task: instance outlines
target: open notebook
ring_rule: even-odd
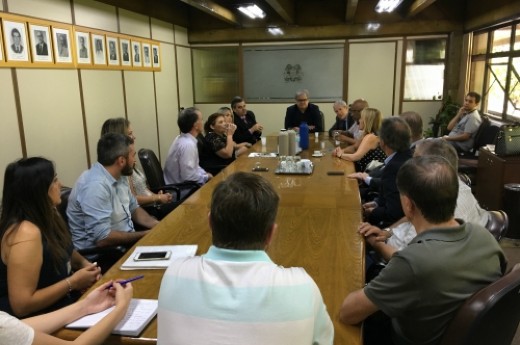
[[[195,255],[198,247],[197,245],[161,245],[157,246],[137,246],[133,252],[121,266],[121,270],[151,269],[164,269],[168,267],[173,260],[185,257],[191,257]],[[165,260],[159,260],[137,261],[135,259],[139,253],[148,252],[159,252],[162,251],[169,251],[171,254],[169,258]]]
[[[112,332],[113,334],[117,334],[134,337],[138,336],[157,313],[158,305],[158,301],[149,299],[132,299],[127,312],[125,316]],[[85,316],[67,325],[66,328],[85,329],[92,327],[110,312],[115,307],[113,307],[98,313]]]

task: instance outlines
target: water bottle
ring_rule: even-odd
[[[299,130],[300,138],[300,146],[302,150],[308,149],[309,145],[309,128],[306,122],[302,122],[300,126],[300,132]]]

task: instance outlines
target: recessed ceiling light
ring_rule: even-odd
[[[392,12],[400,5],[403,0],[379,0],[379,1],[375,8],[375,11],[379,13],[387,12],[388,13]]]
[[[267,30],[271,35],[276,36],[283,35],[284,33],[284,32],[281,28],[277,27],[268,27]]]
[[[243,5],[238,7],[238,10],[252,19],[261,19],[265,17],[265,12],[255,4],[251,5]]]
[[[380,27],[380,23],[367,23],[366,27],[367,31],[377,31]]]

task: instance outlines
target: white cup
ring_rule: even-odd
[[[316,139],[317,138],[319,137],[319,132],[315,132],[314,134]]]
[[[319,155],[322,153],[318,150],[315,150],[314,153],[314,155]]]
[[[267,138],[265,137],[261,137],[261,140],[262,146],[266,146],[266,144]]]
[[[324,150],[325,148],[325,142],[322,141],[320,144],[321,150]]]

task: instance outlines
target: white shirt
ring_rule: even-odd
[[[208,176],[205,170],[199,166],[199,157],[197,145],[197,139],[189,133],[181,133],[173,142],[170,148],[165,162],[164,171],[165,184],[176,184],[191,181],[203,184],[208,181]]]

